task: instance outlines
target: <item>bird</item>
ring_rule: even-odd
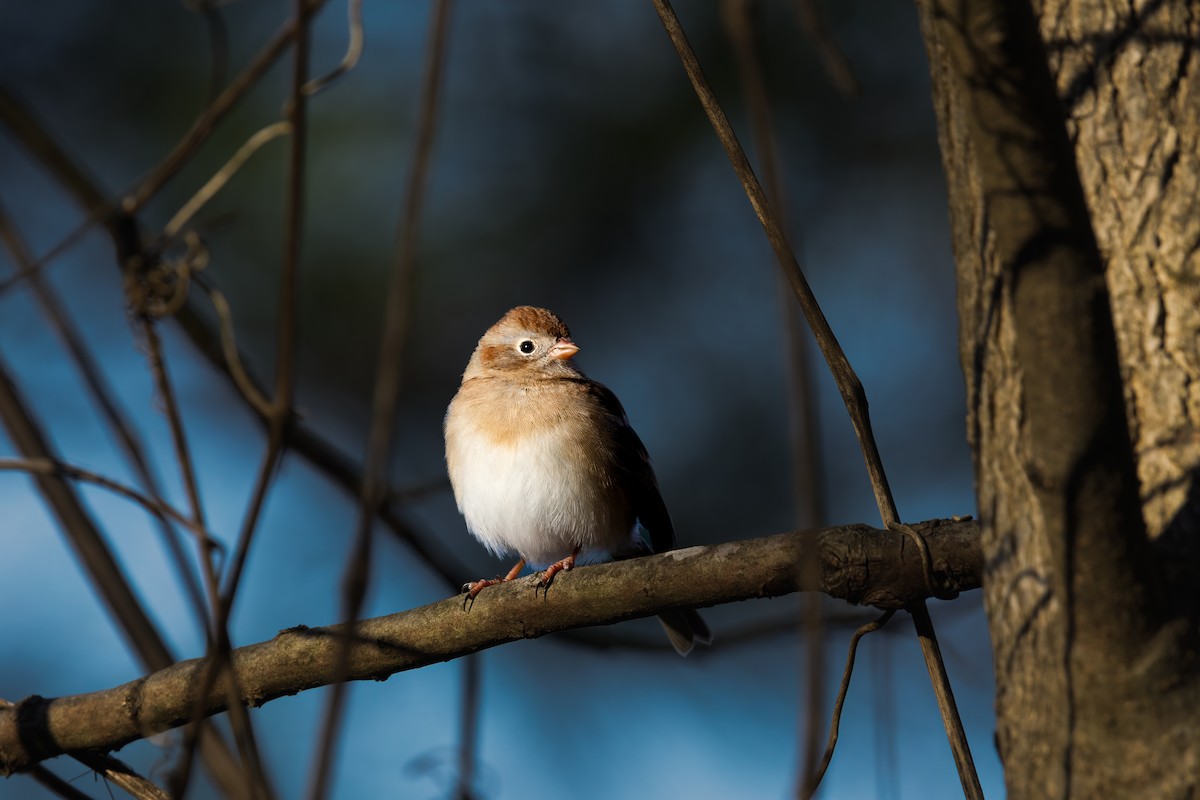
[[[613,391],[586,376],[571,359],[580,351],[563,320],[547,309],[521,305],[508,311],[480,337],[444,418],[445,460],[456,503],[471,534],[497,556],[515,553],[520,559],[504,578],[476,580],[463,586],[465,604],[487,587],[516,579],[525,565],[546,565],[536,584],[547,588],[557,573],[572,569],[579,554],[605,554],[617,559],[675,548],[674,529],[646,449]],[[711,644],[709,628],[694,609],[669,609],[658,616],[675,650],[686,657],[696,643]]]

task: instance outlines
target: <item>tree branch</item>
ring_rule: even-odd
[[[921,556],[909,536],[858,524],[682,550],[579,569],[559,576],[546,598],[535,595],[526,580],[490,589],[468,608],[458,596],[393,615],[322,628],[295,627],[283,631],[271,640],[236,649],[231,656],[245,704],[257,706],[279,697],[328,684],[339,677],[339,645],[352,630],[355,642],[344,677],[354,680],[382,680],[397,672],[453,659],[504,643],[583,626],[609,624],[680,607],[700,607],[808,590],[884,609],[899,608],[928,597]],[[79,750],[109,750],[187,722],[198,704],[208,716],[226,711],[227,695],[220,686],[198,700],[193,695],[206,667],[206,660],[193,658],[113,689],[53,699],[32,696],[14,706],[0,708],[0,774],[26,769],[48,757]],[[935,589],[942,596],[979,587],[983,568],[977,522],[936,520],[913,526],[927,539],[934,567]],[[797,568],[801,553],[816,547],[821,568],[815,581],[804,580]]]

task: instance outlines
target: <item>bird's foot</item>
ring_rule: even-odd
[[[554,578],[559,572],[566,571],[573,569],[580,548],[576,547],[570,555],[560,560],[549,565],[537,578],[537,582],[535,586],[535,596],[539,588],[545,593],[553,582]]]
[[[493,579],[482,579],[464,584],[460,591],[465,594],[464,605],[469,601],[473,601],[481,591],[489,586],[495,585],[505,582],[500,577]]]
[[[525,561],[522,557],[504,578],[484,579],[467,583],[461,587],[460,592],[464,594],[463,605],[464,609],[473,602],[480,592],[487,587],[511,581],[516,578],[525,565]]]

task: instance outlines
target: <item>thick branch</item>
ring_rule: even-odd
[[[880,608],[898,608],[928,597],[920,554],[909,536],[864,525],[847,526],[688,549],[574,570],[559,576],[545,598],[524,581],[490,588],[467,610],[457,596],[405,612],[358,622],[353,628],[355,640],[345,677],[380,680],[396,672],[448,660],[511,641],[589,625],[609,624],[677,607],[706,606],[808,590]],[[129,742],[185,723],[195,706],[192,695],[201,680],[206,661],[193,658],[113,689],[53,699],[34,696],[0,711],[0,774],[20,770],[65,751],[116,749]],[[232,659],[245,704],[257,706],[279,697],[331,683],[339,671],[338,653],[347,625],[320,628],[297,627],[285,630],[271,640],[234,650]],[[976,522],[933,521],[914,526],[928,541],[938,595],[979,588],[983,566]],[[821,568],[818,580],[803,583],[797,567],[803,550],[818,547]],[[226,710],[226,692],[215,686],[201,704],[209,716]]]

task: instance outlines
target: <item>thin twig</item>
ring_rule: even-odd
[[[120,253],[137,250],[141,243],[128,241],[137,230],[130,217],[113,214],[104,202],[102,191],[81,169],[74,165],[35,117],[0,86],[0,121],[10,128],[33,155],[45,164],[74,196],[79,204],[105,226]],[[357,465],[329,441],[293,418],[284,429],[285,446],[308,460],[343,489],[357,498],[361,495],[362,477]],[[236,388],[247,398],[264,398],[265,394],[247,370],[238,368],[247,360],[243,355],[225,359],[224,348],[230,346],[231,338],[214,334],[198,312],[186,302],[173,318],[200,352],[234,381]],[[380,510],[380,518],[393,534],[408,545],[448,588],[457,588],[469,570],[448,553],[439,551],[393,508],[385,505]],[[294,35],[294,25],[290,21],[278,35],[283,39],[266,46],[255,63],[234,83],[245,82],[248,89],[251,77],[261,75],[259,68],[269,66]],[[195,129],[210,128],[240,95],[232,95],[227,91],[210,112],[214,118]],[[268,403],[250,400],[250,404],[264,423],[269,421]],[[153,176],[141,191],[153,193]],[[88,228],[90,221],[79,229],[80,235]],[[313,1],[309,7],[314,10],[321,4]],[[182,142],[177,152],[187,149]],[[199,134],[201,141],[208,133]]]
[[[188,499],[193,523],[201,528],[205,526],[205,514],[190,448],[181,413],[165,359],[165,351],[153,319],[135,305],[134,314],[146,346],[146,355],[157,393],[162,401],[182,479]],[[214,559],[216,551],[211,540],[200,540],[200,564],[211,608],[212,626],[206,633],[207,650],[218,670],[222,662],[222,655],[229,653],[228,616],[224,610]],[[230,721],[244,769],[241,773],[245,790],[253,798],[270,797],[271,791],[259,759],[250,718],[241,704],[230,701]],[[185,794],[195,750],[206,727],[198,722],[190,727],[185,738],[187,745],[184,758],[172,777],[172,795]],[[238,687],[232,677],[224,683],[224,688],[232,699],[238,695]],[[126,261],[138,265],[142,260],[127,257]],[[136,273],[128,276],[127,281],[137,281]],[[132,268],[127,264],[125,268],[128,274]]]
[[[260,407],[251,397],[265,398],[260,383],[245,366],[246,358],[236,347],[236,342],[222,330],[220,335],[214,334],[210,326],[190,304],[186,304],[175,319],[183,328],[190,341],[217,367],[230,379],[264,424],[269,421],[268,404],[264,399]],[[301,456],[318,469],[336,485],[356,499],[361,497],[363,480],[360,466],[322,435],[293,417],[284,432],[287,450]],[[406,544],[446,587],[453,590],[459,587],[470,570],[449,553],[442,551],[429,541],[432,537],[421,535],[410,521],[403,518],[395,508],[385,504],[379,508],[379,518],[395,537]],[[208,284],[198,281],[207,291]]]
[[[146,669],[160,669],[173,662],[174,658],[107,545],[104,538],[71,486],[57,474],[35,474],[35,481],[48,506],[59,520],[63,532],[84,566],[96,589]],[[21,395],[4,361],[0,358],[0,418],[15,449],[29,460],[60,462]]]
[[[793,288],[839,389],[858,438],[877,505],[885,526],[890,528],[901,523],[871,428],[865,391],[827,322],[793,254],[777,215],[770,205],[728,120],[707,81],[677,17],[668,0],[654,0],[654,5],[703,107],[737,174],[777,256],[780,265]],[[965,739],[955,743],[953,732],[962,728],[946,679],[944,667],[937,652],[926,649],[926,663],[952,743],[958,768],[965,787],[971,779],[977,785],[973,764],[959,756],[966,747]]]
[[[231,694],[239,691],[237,676],[232,670],[231,660],[232,644],[228,634],[228,624],[236,595],[236,588],[244,567],[246,550],[243,545],[250,540],[246,528],[252,528],[257,524],[272,472],[265,463],[259,470],[250,506],[244,517],[233,562],[227,575],[226,585],[233,589],[218,590],[212,629],[208,644],[210,659],[199,679],[199,691],[194,696],[194,705],[189,718],[193,720],[184,732],[183,755],[173,771],[170,783],[172,795],[178,796],[185,792],[189,783],[195,750],[203,729],[200,722],[203,716],[202,700],[223,677],[226,690]],[[253,735],[240,735],[239,746],[245,756],[257,759],[257,747],[252,745]],[[249,731],[250,719],[241,710],[237,716],[230,716],[235,725]],[[251,796],[269,794],[264,773],[260,768],[262,779],[251,792]],[[273,454],[266,456],[274,461]]]
[[[155,384],[155,389],[163,404],[166,418],[169,426],[182,480],[190,507],[192,523],[202,529],[205,527],[205,516],[196,478],[194,464],[177,401],[165,362],[162,343],[151,320],[142,319],[140,327],[147,347],[147,356]],[[205,549],[211,548],[211,543],[200,542]],[[211,555],[205,552],[205,560]]]
[[[305,94],[311,96],[321,91],[338,78],[353,69],[357,64],[363,52],[365,39],[362,17],[362,0],[348,0],[347,6],[349,39],[346,53],[338,66],[323,77],[309,81],[302,87]]]
[[[819,442],[815,420],[816,410],[808,361],[795,304],[786,295],[787,287],[781,276],[777,276],[784,313],[787,354],[793,495],[799,528],[813,527],[822,516],[817,449]],[[761,28],[756,0],[722,0],[721,17],[735,52],[743,95],[771,206],[781,218],[787,218],[782,179],[760,49]],[[823,712],[825,638],[823,634],[823,603],[820,595],[811,592],[804,598],[801,631],[804,637],[806,702],[800,739],[800,775],[812,775],[818,766],[820,728]],[[797,566],[803,572],[819,569],[816,553],[806,552]]]
[[[787,345],[789,431],[791,436],[792,482],[797,527],[806,528],[823,524],[825,518],[824,497],[819,460],[820,432],[818,408],[805,335],[796,305],[790,296],[790,288],[780,272],[778,278],[784,318],[784,339]],[[746,103],[750,126],[765,182],[765,190],[771,206],[782,220],[789,218],[781,168],[759,42],[761,38],[761,15],[757,14],[757,0],[722,0],[722,17],[735,51],[743,96]],[[798,225],[793,221],[787,228],[788,239],[794,242],[793,253],[800,251]]]
[[[90,175],[47,133],[44,125],[27,105],[5,86],[0,83],[0,120],[23,146],[40,162],[53,172],[54,176],[62,183],[88,214],[101,213],[109,206],[106,196],[98,187],[98,182]]]
[[[315,6],[311,1],[297,0],[294,27],[298,31],[292,73],[292,89],[287,105],[287,118],[292,130],[292,136],[285,199],[285,224],[281,277],[274,394],[271,400],[267,417],[268,442],[239,536],[229,573],[225,579],[223,616],[227,619],[234,601],[265,497],[282,456],[286,429],[291,419],[294,388],[294,372],[298,276],[303,225],[305,167],[307,132],[305,118],[306,98],[302,91],[307,69],[309,45],[309,11]]]
[[[85,338],[63,305],[52,285],[43,280],[30,261],[28,249],[4,209],[0,206],[0,235],[22,272],[28,279],[30,288],[76,365],[92,398],[116,438],[127,461],[148,493],[151,503],[143,503],[157,519],[160,536],[202,629],[206,626],[208,617],[202,592],[177,532],[162,516],[179,515],[165,503],[135,428],[121,407],[95,359],[85,343]],[[206,536],[205,531],[192,529],[197,535]],[[184,522],[191,528],[190,521]]]
[[[797,297],[842,396],[861,447],[877,505],[885,525],[899,519],[871,427],[865,392],[828,323],[790,247],[782,226],[753,170],[726,116],[707,81],[677,17],[668,0],[653,0],[661,21],[678,54],[696,93],[719,139],[725,150],[776,255],[779,264]]]
[[[927,543],[922,536],[909,526],[902,523],[897,522],[888,525],[889,529],[906,535],[910,540],[914,542],[922,558],[922,566],[925,579],[930,592],[930,596],[938,596],[933,573],[932,561]]]
[[[851,639],[846,663],[835,703],[827,745],[820,764],[815,772],[804,776],[797,788],[797,796],[803,800],[811,798],[819,786],[830,763],[838,740],[840,720],[851,679],[855,662],[857,646],[862,637],[883,627],[895,613],[895,610],[888,610],[877,619],[858,628]]]
[[[16,274],[0,281],[0,295],[3,295],[37,274],[73,246],[82,240],[94,224],[97,224],[100,213],[107,213],[103,211],[87,215],[83,221],[70,231],[46,252],[41,257],[29,259],[26,263],[22,264]]]
[[[208,95],[206,103],[211,104],[218,96],[225,81],[228,70],[229,44],[228,27],[220,10],[221,3],[216,0],[185,0],[185,6],[203,16],[209,37],[211,59]]]
[[[814,47],[828,75],[835,86],[846,95],[857,96],[861,94],[862,88],[853,71],[847,58],[829,29],[824,15],[817,0],[795,0],[796,13],[801,27]]]
[[[259,80],[289,46],[296,35],[298,19],[292,18],[287,21],[259,52],[247,68],[241,72],[193,124],[189,131],[170,153],[152,171],[136,190],[126,196],[122,203],[123,211],[131,214],[141,209],[189,160],[193,154],[212,132],[217,124]],[[306,6],[306,17],[317,12],[328,0],[309,0]]]
[[[188,517],[162,500],[151,497],[131,487],[94,472],[66,463],[52,461],[48,459],[18,459],[0,458],[0,471],[24,472],[41,475],[64,477],[96,485],[139,504],[155,516],[165,516],[185,527],[197,537],[212,537],[204,528],[198,528]],[[212,543],[214,547],[221,548],[220,543],[213,538]]]
[[[266,143],[291,131],[291,124],[286,121],[279,121],[261,129],[251,136],[219,170],[184,205],[164,227],[163,237],[168,240],[172,239],[201,207],[211,200],[228,182],[253,154]]]
[[[222,350],[229,375],[238,391],[255,412],[264,419],[269,417],[272,409],[271,402],[263,393],[256,382],[251,378],[243,364],[235,333],[232,312],[224,294],[209,282],[197,279],[196,283],[210,299],[217,317]]]
[[[92,800],[92,798],[43,766],[39,764],[32,767],[27,774],[46,789],[65,800]]]
[[[420,111],[402,215],[399,225],[384,319],[384,328],[377,364],[370,431],[354,543],[343,581],[342,619],[348,623],[348,635],[338,654],[339,671],[348,670],[355,620],[360,614],[368,586],[372,525],[387,495],[395,412],[399,400],[405,347],[411,315],[418,238],[426,182],[434,141],[449,30],[451,0],[438,0],[431,14]],[[309,788],[310,800],[324,800],[332,777],[333,755],[345,704],[346,684],[340,681],[334,685],[325,714],[319,753]]]
[[[823,596],[817,593],[807,593],[802,602],[804,609],[800,624],[806,657],[804,673],[807,679],[804,685],[806,690],[805,705],[800,741],[800,762],[801,776],[813,775],[817,769],[817,759],[819,743],[819,730],[824,710],[825,654],[823,607]],[[806,555],[799,566],[801,570],[819,570],[815,555]]]
[[[937,699],[966,800],[983,800],[983,794],[964,729],[958,711],[932,623],[924,600],[910,605],[907,609],[912,617]]]
[[[295,385],[295,355],[299,273],[304,226],[306,166],[308,132],[307,123],[307,97],[303,90],[308,71],[310,37],[308,0],[295,0],[294,7],[296,31],[290,95],[286,105],[286,119],[292,133],[285,197],[282,267],[279,295],[272,430],[270,438],[275,448],[282,446],[282,432],[291,414]]]
[[[473,787],[475,776],[475,766],[478,743],[478,727],[480,712],[480,692],[482,655],[471,655],[462,659],[462,696],[461,700],[457,779],[453,796],[454,800],[472,800],[476,797]]]
[[[64,184],[83,208],[105,226],[119,252],[134,250],[141,244],[128,241],[137,228],[129,216],[113,214],[103,201],[104,194],[95,183],[70,161],[32,114],[0,86],[0,121],[16,133],[18,140]],[[279,56],[294,34],[294,22],[288,22],[272,42],[265,46],[254,62],[234,83],[195,126],[189,135],[140,189],[138,196],[148,199],[190,155],[190,150],[203,141],[216,123]],[[309,461],[345,491],[357,498],[361,495],[362,478],[358,465],[325,438],[293,418],[285,428],[285,446]],[[380,509],[380,518],[391,532],[414,552],[448,588],[457,588],[470,571],[452,555],[439,549],[393,508],[385,505]],[[186,303],[173,318],[201,353],[233,380],[230,364],[247,362],[244,355],[226,362],[223,357],[222,338],[214,333],[201,315]],[[242,376],[244,385],[260,386],[245,369]],[[267,422],[269,415],[251,403],[262,422]],[[308,8],[316,10],[325,0],[313,1]],[[138,207],[141,201],[135,196],[130,207]],[[91,223],[87,222],[79,230],[80,236]],[[65,241],[54,249],[65,247]],[[239,387],[245,397],[251,396]],[[181,163],[170,167],[173,160]]]
[[[292,135],[285,195],[285,219],[274,395],[270,402],[267,415],[268,441],[243,521],[215,615],[216,653],[211,665],[202,676],[202,696],[224,675],[228,677],[229,691],[236,691],[237,677],[228,661],[232,649],[227,628],[266,496],[283,455],[285,431],[292,414],[297,293],[301,241],[303,230],[305,164],[307,137],[305,96],[302,90],[307,74],[309,50],[309,12],[319,5],[308,0],[296,0],[293,18],[287,27],[295,41],[291,91],[286,107],[286,123]],[[258,793],[271,794],[248,717],[235,718],[235,733],[247,763],[256,777],[255,788]],[[185,737],[185,754],[177,772],[176,784],[187,783],[194,736],[191,729]]]
[[[74,758],[90,768],[107,781],[120,788],[138,800],[171,800],[170,795],[151,781],[141,776],[125,763],[107,754],[94,752],[80,752],[72,754]]]
[[[35,475],[35,481],[48,506],[55,514],[68,541],[72,546],[96,589],[146,669],[157,671],[174,662],[174,657],[135,594],[98,528],[69,484],[60,477],[52,475]],[[29,459],[58,460],[28,409],[2,358],[0,358],[0,418],[17,450]],[[214,779],[223,790],[232,791],[238,773],[223,742],[210,726],[205,726],[201,740],[205,759]]]
[[[142,315],[139,322],[147,347],[147,356],[158,394],[162,400],[183,481],[191,509],[193,523],[203,528],[205,515],[194,470],[194,465],[180,412],[165,361],[162,343],[152,320]],[[220,665],[222,653],[230,650],[227,626],[228,616],[223,614],[219,583],[214,562],[216,551],[210,539],[200,541],[201,568],[211,607],[213,624],[210,630],[206,631],[207,650],[214,664]],[[269,796],[264,773],[257,760],[250,720],[239,703],[230,702],[230,720],[245,770],[241,773],[251,797]],[[189,728],[184,760],[173,776],[172,794],[177,796],[185,793],[195,750],[206,727],[198,721]],[[231,698],[237,696],[237,687],[231,680],[225,687]]]
[[[69,157],[31,112],[0,86],[0,119],[37,160],[47,167],[81,205],[89,219],[95,218],[107,229],[117,252],[117,261],[128,281],[127,288],[145,288],[138,285],[152,267],[156,257],[145,252],[137,222],[131,214],[107,202],[104,193],[93,179]],[[233,763],[230,755],[219,735],[208,725],[198,734],[205,760],[215,781],[228,794],[236,794],[241,773]],[[240,91],[224,93],[208,114],[207,128],[199,123],[174,155],[196,146],[207,136],[217,118],[224,114],[271,62],[267,59],[255,77],[250,78],[251,69],[242,75],[246,80]],[[83,558],[88,567],[104,570],[104,557],[89,555],[92,550],[84,550]],[[160,174],[162,183],[182,165],[182,161]],[[143,318],[143,327],[148,330],[147,341],[152,341],[155,335],[148,319]],[[54,485],[50,484],[48,498],[55,495]],[[78,527],[85,532],[90,525],[89,521]],[[84,536],[84,544],[89,548],[91,539]],[[291,37],[285,36],[280,51]]]

